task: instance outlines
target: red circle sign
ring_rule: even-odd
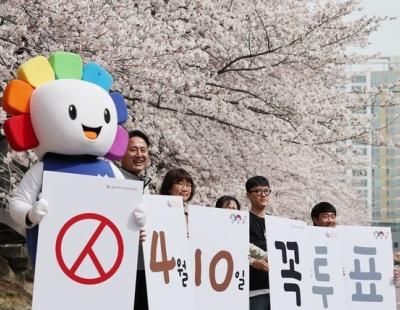
[[[115,225],[107,218],[101,215],[93,213],[86,213],[75,216],[66,222],[61,229],[57,237],[55,247],[56,257],[59,265],[66,275],[73,280],[79,283],[89,285],[101,283],[109,279],[118,269],[122,261],[124,249],[123,240],[121,234]],[[72,226],[81,221],[85,221],[86,220],[95,220],[99,222],[98,226],[71,267],[67,266],[64,260],[62,250],[61,251],[63,239],[66,233]],[[118,249],[116,259],[112,267],[107,272],[103,267],[96,255],[93,249],[94,244],[102,232],[107,226],[113,233],[116,239]],[[92,278],[87,278],[77,275],[77,271],[83,261],[88,255],[100,276]]]

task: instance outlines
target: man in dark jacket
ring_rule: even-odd
[[[121,162],[122,167],[120,170],[126,179],[143,181],[145,194],[150,192],[149,191],[147,186],[150,182],[152,180],[144,175],[145,170],[149,163],[149,152],[150,142],[147,136],[141,131],[137,130],[129,131],[129,141],[126,153]],[[140,242],[139,248],[137,270],[136,285],[134,310],[148,310],[147,290],[142,245]],[[143,240],[142,233],[144,236],[144,231],[141,230],[141,242]]]
[[[122,169],[120,169],[125,178],[128,179],[143,181],[144,183],[144,193],[148,193],[148,184],[150,183],[151,179],[145,176],[144,173],[149,163],[149,152],[150,142],[147,136],[141,131],[137,130],[129,131],[129,141],[128,145],[127,150],[121,162]]]
[[[269,197],[271,192],[269,182],[264,176],[255,176],[247,180],[246,185],[247,197],[249,200],[251,205],[250,214],[250,243],[254,244],[265,251],[267,251],[267,247],[265,233],[265,220],[266,208],[269,202]],[[253,260],[250,266],[250,310],[270,310],[269,283],[268,273],[269,269],[268,262],[263,259]]]

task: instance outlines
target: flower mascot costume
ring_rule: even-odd
[[[57,52],[50,55],[48,59],[42,56],[32,58],[17,69],[18,79],[10,81],[3,94],[3,110],[12,115],[4,124],[4,131],[10,146],[16,151],[34,150],[40,161],[34,165],[27,171],[10,202],[10,214],[17,224],[27,228],[27,242],[29,254],[33,268],[35,264],[38,230],[38,224],[51,208],[41,194],[43,171],[51,171],[98,176],[123,178],[122,174],[114,164],[103,157],[113,160],[121,158],[125,153],[128,141],[128,135],[125,129],[119,126],[127,120],[127,109],[122,95],[117,92],[109,92],[112,84],[112,77],[105,69],[95,63],[83,64],[81,57],[75,53]],[[144,226],[144,208],[137,208],[134,213],[139,226]]]

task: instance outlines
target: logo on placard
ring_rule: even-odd
[[[337,238],[337,234],[334,232],[326,232],[325,234],[327,238]]]
[[[116,225],[107,218],[101,215],[93,213],[85,213],[73,217],[64,224],[57,237],[55,246],[56,258],[59,265],[64,274],[76,282],[83,284],[90,285],[102,283],[112,277],[116,272],[120,266],[123,258],[124,248],[123,239]],[[69,249],[62,244],[66,243],[74,242],[71,231],[79,231],[94,223],[98,224],[82,249],[78,249],[76,253],[71,254]],[[107,253],[107,257],[102,253],[98,253],[100,248],[110,248],[115,250]],[[92,267],[90,272],[85,271],[85,263]],[[113,258],[111,267],[107,262],[109,255]],[[102,239],[107,234],[112,236],[111,242],[109,238]]]
[[[112,185],[106,184],[106,188],[108,189],[115,190],[122,190],[137,191],[137,188],[132,187],[122,186]]]
[[[175,208],[180,207],[180,205],[179,201],[175,200],[168,200],[167,202],[167,206],[171,208]]]
[[[232,213],[229,218],[230,218],[231,223],[235,223],[239,224],[240,223],[245,224],[247,220],[247,216],[243,216],[239,214]]]
[[[386,233],[383,231],[374,231],[373,236],[374,234],[375,239],[387,239],[389,235],[389,234],[387,231]]]

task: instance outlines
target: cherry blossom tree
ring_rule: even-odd
[[[18,65],[37,54],[48,55],[54,51],[64,50],[79,53],[84,59],[99,62],[111,72],[115,80],[113,87],[123,93],[129,105],[130,117],[129,128],[141,128],[151,137],[152,166],[149,170],[156,189],[168,168],[181,166],[191,172],[197,184],[195,203],[212,205],[221,194],[233,194],[245,203],[244,184],[247,178],[254,175],[265,175],[270,181],[272,189],[271,206],[274,214],[303,219],[308,218],[311,206],[321,200],[331,201],[340,209],[341,223],[366,223],[368,211],[358,203],[345,172],[354,161],[349,154],[337,153],[338,148],[348,147],[347,140],[354,138],[369,140],[373,130],[369,115],[356,113],[369,102],[347,93],[343,87],[348,81],[344,65],[366,61],[365,57],[345,52],[349,46],[365,46],[370,33],[376,30],[383,19],[372,17],[348,18],[359,6],[358,1],[284,0],[142,0],[136,1],[118,0],[43,0],[39,1],[3,0],[0,6],[0,75],[3,89],[8,81],[14,77]],[[4,152],[3,161],[11,173],[2,189],[3,197],[21,174],[15,163],[28,165],[33,161],[30,155]],[[6,116],[1,113],[1,124]]]

